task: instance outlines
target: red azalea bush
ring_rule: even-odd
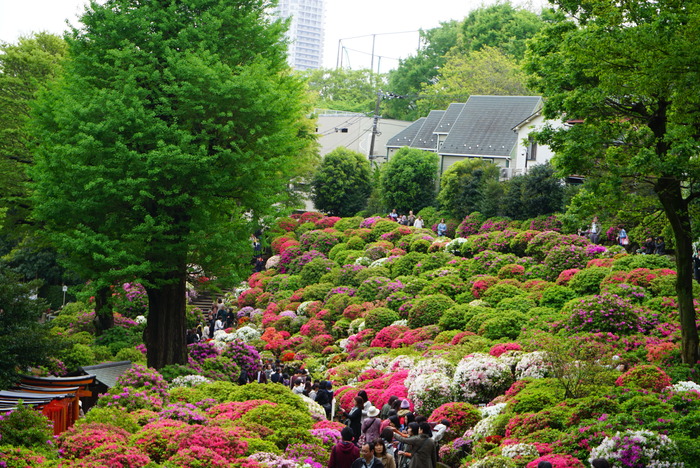
[[[314,222],[317,227],[322,229],[325,228],[331,228],[342,218],[335,216],[328,216],[330,217],[325,217]]]
[[[651,270],[647,268],[636,268],[629,272],[628,275],[627,282],[631,284],[647,288],[651,285],[652,280],[658,276]]]
[[[489,354],[496,357],[500,356],[506,352],[511,351],[521,351],[522,347],[517,343],[504,343],[495,345],[490,349]]]
[[[432,412],[429,418],[429,422],[438,422],[446,418],[451,424],[449,432],[452,436],[445,435],[445,439],[448,441],[461,436],[464,432],[472,427],[481,420],[481,412],[471,404],[463,402],[454,402],[441,405]]]
[[[340,423],[335,421],[322,420],[315,423],[314,422],[313,429],[330,429],[340,431],[345,427],[345,424]]]
[[[226,429],[214,426],[191,426],[186,437],[179,441],[179,450],[195,447],[201,447],[206,448],[209,453],[215,453],[230,461],[244,454],[247,449],[247,443],[239,439],[237,433],[237,429]]]
[[[263,289],[255,287],[257,288],[252,288],[244,291],[239,295],[238,300],[238,306],[241,308],[248,306],[255,307],[257,298],[259,295],[263,293]]]
[[[297,220],[290,217],[284,217],[276,220],[276,226],[285,231],[290,232],[294,230],[299,226],[299,222]]]
[[[662,370],[656,366],[650,365],[640,365],[632,368],[627,371],[618,378],[615,383],[618,386],[630,388],[640,388],[656,392],[660,392],[665,388],[671,385],[671,378]]]
[[[299,333],[304,336],[313,336],[327,334],[326,324],[322,321],[317,319],[311,319],[306,323],[302,326]]]
[[[217,419],[225,419],[236,420],[241,418],[248,412],[262,405],[278,406],[277,404],[267,400],[249,400],[242,402],[228,402],[213,406],[206,413],[211,417]]]
[[[402,325],[392,325],[384,328],[379,331],[370,344],[370,347],[374,347],[387,348],[392,347],[394,340],[400,338],[402,334],[409,330],[409,327]]]
[[[614,260],[614,258],[596,258],[588,261],[586,267],[598,267],[611,268],[613,264]]]
[[[150,463],[151,459],[144,453],[135,448],[119,443],[110,443],[99,447],[83,458],[82,461],[86,467],[93,467],[97,466],[105,468],[140,468]],[[81,464],[76,465],[81,467]]]
[[[435,339],[439,332],[439,328],[436,324],[406,331],[397,339],[393,340],[391,347],[394,348],[398,348],[404,346],[410,346],[423,341]]]
[[[181,449],[169,460],[175,466],[183,468],[223,468],[231,466],[231,460],[212,451],[208,448],[196,445]]]
[[[151,459],[157,463],[161,463],[169,458],[177,452],[180,438],[185,435],[189,426],[183,422],[170,419],[164,419],[147,424],[133,436],[132,444],[147,454]]]
[[[494,276],[484,275],[478,275],[472,278],[472,285],[471,290],[472,294],[476,299],[481,298],[485,291],[498,282],[500,279]]]
[[[73,426],[59,436],[58,443],[59,452],[63,458],[78,459],[83,458],[97,448],[107,444],[118,444],[125,443],[130,439],[130,435],[126,430],[110,424],[92,423],[77,426]]]

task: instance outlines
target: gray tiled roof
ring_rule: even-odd
[[[91,366],[85,366],[81,367],[81,370],[96,376],[96,380],[104,384],[110,388],[115,387],[117,380],[124,372],[132,367],[131,361],[120,361],[118,362],[109,362]]]
[[[439,153],[447,155],[461,155],[509,157],[517,141],[517,134],[511,129],[534,113],[540,107],[541,97],[537,96],[471,96],[468,100],[441,147]]]
[[[406,146],[410,146],[413,140],[421,128],[426,118],[422,117],[417,120],[390,139],[388,141],[386,145],[388,147],[399,148]]]
[[[412,142],[411,147],[421,149],[433,151],[437,151],[437,137],[434,132],[437,126],[446,112],[442,110],[431,110],[418,133]]]
[[[451,103],[443,116],[441,120],[438,124],[434,132],[440,134],[446,134],[450,131],[463,109],[465,105],[464,103]]]

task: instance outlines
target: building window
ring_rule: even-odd
[[[537,143],[531,138],[529,138],[529,143],[527,151],[526,159],[529,161],[536,161],[537,151]]]

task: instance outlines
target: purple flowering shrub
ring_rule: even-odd
[[[461,237],[466,238],[471,235],[479,233],[479,229],[484,221],[484,217],[479,212],[475,212],[466,216],[457,228],[455,234],[457,237]]]
[[[138,364],[134,364],[131,368],[124,372],[118,379],[116,388],[125,387],[129,387],[137,390],[141,389],[150,394],[163,398],[167,397],[168,384],[161,374],[153,369]]]
[[[112,298],[114,305],[115,311],[126,317],[133,319],[140,315],[146,315],[148,308],[148,297],[145,289],[140,283],[135,282],[131,283],[124,283],[114,291]]]
[[[256,372],[259,370],[261,361],[260,355],[255,346],[249,345],[242,341],[233,341],[228,343],[222,352],[222,355],[234,361],[241,369],[245,369],[249,372]]]
[[[314,250],[327,254],[331,249],[334,246],[339,243],[342,236],[340,233],[332,229],[326,229],[322,230],[315,230],[309,231],[301,235],[300,239],[299,239],[302,249],[307,251]]]
[[[586,247],[582,247],[577,245],[565,243],[560,243],[550,249],[543,261],[545,266],[549,268],[549,273],[547,279],[551,280],[555,280],[562,271],[577,268],[585,268],[587,263],[590,258],[586,251]]]
[[[569,302],[562,311],[570,315],[563,328],[572,333],[587,332],[593,333],[608,332],[624,335],[639,333],[646,333],[652,324],[643,317],[645,311],[632,303],[630,299],[621,297],[616,294],[605,293],[598,295],[588,296]]]

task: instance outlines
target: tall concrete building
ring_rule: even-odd
[[[280,0],[274,11],[274,15],[281,18],[291,18],[289,30],[287,34],[289,41],[288,63],[296,70],[316,69],[322,67],[323,61],[324,31],[324,0]]]

